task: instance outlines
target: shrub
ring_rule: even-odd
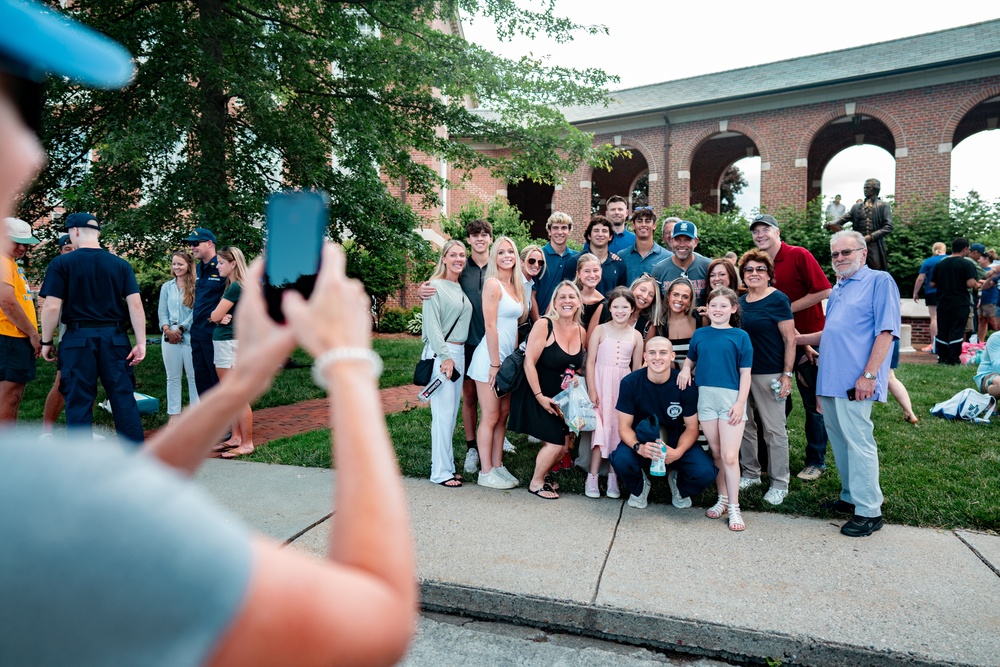
[[[396,307],[387,307],[383,311],[378,323],[378,329],[380,333],[402,333],[406,331],[407,325],[410,318],[409,310]]]
[[[416,309],[413,309],[417,312],[413,312],[412,316],[406,326],[407,332],[414,335],[422,335],[422,312]]]

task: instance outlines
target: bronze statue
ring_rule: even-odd
[[[853,205],[849,211],[838,218],[827,223],[824,228],[834,232],[840,231],[846,223],[851,223],[852,229],[864,235],[868,250],[867,264],[871,269],[887,271],[887,254],[884,238],[892,232],[892,212],[889,204],[878,197],[881,185],[879,180],[873,178],[865,181],[864,188],[865,199]]]

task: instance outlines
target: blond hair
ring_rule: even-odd
[[[546,313],[543,317],[550,319],[554,322],[560,318],[555,306],[556,298],[560,290],[565,287],[569,287],[575,292],[580,304],[574,319],[577,324],[582,326],[582,315],[583,305],[582,298],[580,291],[574,283],[568,280],[562,280],[556,287],[550,299]]]
[[[445,243],[442,249],[433,272],[428,280],[431,281],[445,278],[447,271],[445,264],[445,257],[451,248],[455,246],[461,246],[464,251],[466,247],[461,240],[453,239]]]

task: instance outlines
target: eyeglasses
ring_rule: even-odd
[[[525,261],[529,266],[533,266],[537,265],[540,266],[544,266],[545,262],[541,259],[530,258]]]
[[[744,268],[744,274],[757,272],[758,273],[768,273],[768,266],[758,266],[756,267],[748,266]]]
[[[188,247],[193,248],[199,246],[204,241],[191,241],[193,242],[188,242],[187,245]]]
[[[862,248],[855,248],[842,251],[831,251],[831,258],[835,260],[842,255],[845,259],[855,252],[862,250]]]

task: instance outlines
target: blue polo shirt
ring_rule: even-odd
[[[628,286],[625,263],[620,259],[613,259],[610,250],[608,257],[602,264],[602,273],[601,280],[596,289],[601,294],[607,296],[612,289],[619,286]],[[571,280],[575,280],[578,262],[580,254],[571,260],[565,267],[566,279]],[[583,252],[589,252],[586,245]]]
[[[644,273],[651,273],[654,266],[673,255],[673,253],[654,242],[653,247],[649,253],[644,256],[637,250],[635,244],[617,253],[625,264],[626,274],[626,283],[629,285]]]
[[[864,372],[876,337],[883,331],[891,332],[898,339],[901,325],[900,296],[894,280],[887,272],[877,271],[863,266],[849,278],[841,278],[832,289],[827,306],[826,321],[821,340],[822,350],[819,358],[817,396],[844,398]],[[873,399],[882,402],[886,401],[891,354],[887,353],[878,370]]]
[[[537,301],[539,308],[542,313],[546,311],[556,287],[564,279],[573,280],[575,276],[575,260],[580,253],[567,247],[562,255],[557,254],[549,242],[542,249],[546,264],[544,276],[538,281],[537,294]]]
[[[216,325],[208,318],[221,299],[226,288],[226,279],[220,276],[217,267],[217,255],[207,263],[199,262],[196,267],[197,277],[195,288],[195,299],[193,307],[193,318],[191,328],[191,337],[199,339],[211,339]]]
[[[636,241],[636,237],[634,233],[626,229],[620,233],[614,233],[613,238],[610,240],[608,248],[611,253],[619,254],[628,248],[635,245]]]

